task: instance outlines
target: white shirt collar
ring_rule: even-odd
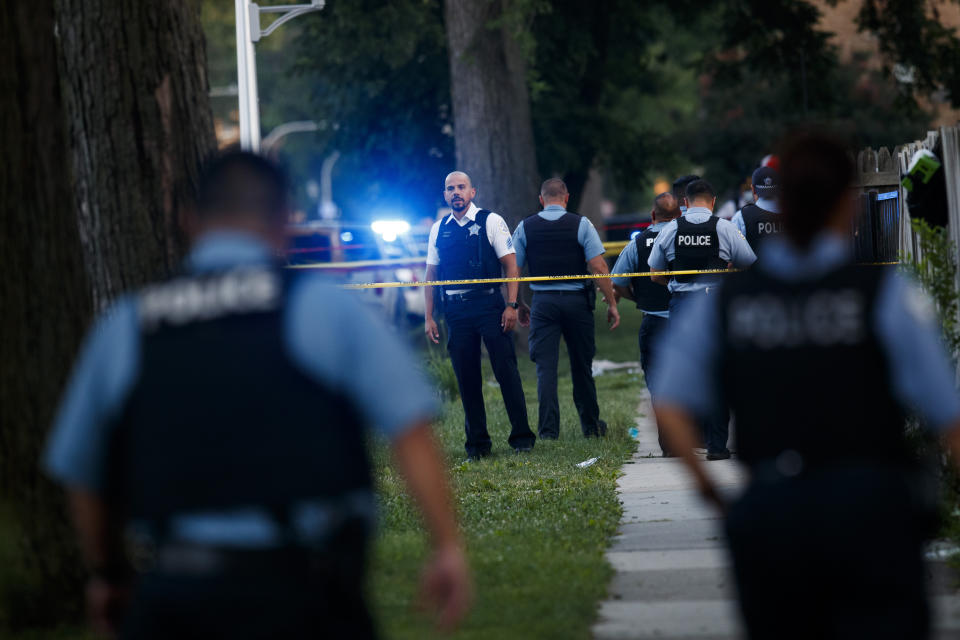
[[[447,218],[446,223],[453,221],[457,221],[460,226],[466,225],[468,221],[470,222],[474,221],[479,210],[475,203],[471,202],[464,216],[458,221],[452,211]]]

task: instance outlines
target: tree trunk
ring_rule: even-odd
[[[161,2],[36,0],[4,3],[0,11],[0,87],[0,135],[5,151],[0,176],[0,306],[3,326],[0,341],[0,493],[10,512],[22,550],[18,567],[5,565],[3,587],[14,585],[17,593],[0,592],[1,619],[15,625],[51,624],[79,613],[81,571],[59,491],[39,473],[38,460],[65,380],[90,317],[123,290],[173,270],[183,252],[183,242],[176,223],[184,201],[193,188],[201,159],[215,147],[207,93],[203,38],[196,4],[187,0]]]
[[[4,618],[16,625],[37,623],[54,607],[54,616],[80,613],[77,604],[80,573],[70,531],[66,525],[60,493],[36,472],[40,449],[56,401],[92,310],[77,226],[67,151],[69,144],[58,83],[52,0],[5,3],[0,11],[0,56],[0,137],[6,150],[0,168],[0,304],[3,329],[0,333],[0,491],[6,504],[3,536],[25,543],[18,567],[4,563],[6,589],[0,596]],[[10,589],[27,581],[24,576],[56,576],[59,572],[59,580],[44,580],[44,590]]]
[[[200,164],[215,147],[209,102],[204,43],[198,3],[188,0],[145,2],[137,0],[56,0],[60,71],[71,142],[80,231],[95,308],[100,309],[122,291],[174,270],[183,254],[184,244],[178,217],[196,181]]]
[[[540,209],[537,200],[540,182],[536,162],[524,56],[507,25],[492,26],[493,21],[503,16],[505,6],[510,0],[445,0],[445,18],[449,52],[457,167],[470,175],[477,190],[477,204],[502,214],[512,230],[524,218]]]

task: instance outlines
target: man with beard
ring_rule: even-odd
[[[476,461],[491,453],[491,441],[487,428],[482,388],[480,340],[487,348],[495,376],[499,384],[511,426],[508,443],[518,453],[531,451],[536,438],[529,427],[525,399],[518,370],[512,332],[517,323],[518,282],[507,284],[507,299],[505,303],[499,284],[484,283],[443,286],[440,297],[448,328],[448,349],[457,379],[465,415],[466,451],[469,460]],[[429,237],[425,280],[468,280],[501,278],[505,270],[507,277],[517,277],[519,273],[510,232],[502,216],[473,204],[476,190],[467,174],[457,171],[448,175],[445,181],[444,197],[452,212],[434,224]],[[435,295],[425,287],[425,332],[429,340],[439,345],[439,329],[433,317]]]

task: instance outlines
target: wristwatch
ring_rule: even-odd
[[[518,302],[506,302],[507,306],[516,310],[520,307]]]

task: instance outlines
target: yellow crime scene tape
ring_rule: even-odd
[[[497,284],[513,282],[535,282],[571,280],[576,281],[591,279],[620,278],[627,278],[657,276],[692,275],[727,273],[739,271],[735,269],[720,269],[716,270],[691,270],[681,271],[603,274],[548,276],[532,276],[508,278],[474,279],[460,280],[370,283],[344,284],[340,286],[346,289],[363,289],[409,287],[449,286],[480,284]]]
[[[630,278],[660,276],[667,277],[689,275],[701,275],[735,273],[739,269],[716,269],[712,270],[695,270],[577,275],[549,276],[528,276],[524,277],[433,281],[399,282],[381,282],[342,284],[342,288],[356,290],[366,289],[445,286],[481,284],[499,284],[513,282],[533,282],[619,278]],[[294,265],[288,265],[289,269],[346,270],[370,268],[384,266],[408,266],[425,264],[425,257],[418,258],[405,258]],[[621,250],[633,241],[617,241],[603,243],[607,254]],[[894,261],[890,262],[860,263],[863,266],[890,266],[900,264]]]
[[[297,269],[340,270],[373,268],[383,266],[425,265],[425,256],[417,258],[403,258],[336,262],[307,264],[289,265],[288,268]],[[623,249],[631,241],[604,242],[604,247],[607,255]]]

